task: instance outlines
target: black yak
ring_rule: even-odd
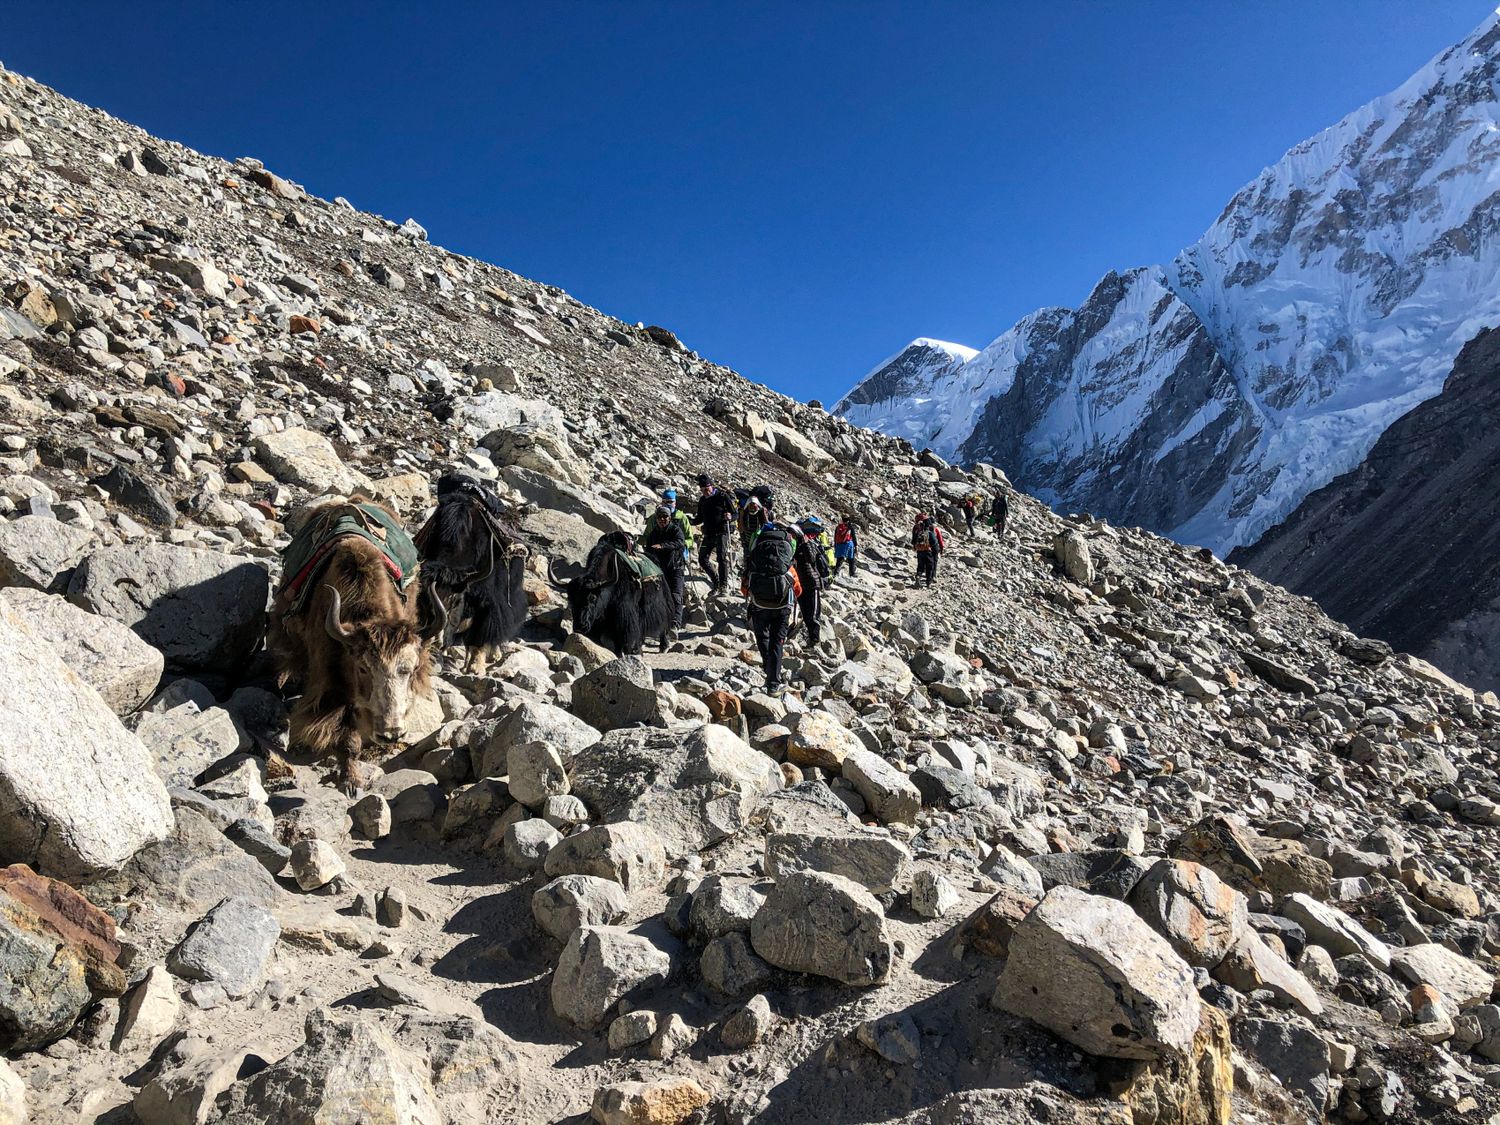
[[[549,577],[555,587],[567,593],[574,630],[611,647],[621,655],[641,653],[646,637],[656,637],[664,650],[673,619],[672,595],[655,564],[634,554],[632,537],[622,532],[613,532],[603,535],[587,557],[582,572],[565,584],[557,579],[549,562]]]
[[[450,473],[440,478],[437,486],[438,506],[414,539],[421,555],[427,620],[443,617],[448,623],[440,642],[450,639],[466,646],[466,672],[482,676],[499,645],[515,638],[525,623],[528,609],[523,580],[527,551],[519,531],[504,521],[504,508],[492,489],[466,474]]]

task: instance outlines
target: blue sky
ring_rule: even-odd
[[[397,221],[415,216],[438,243],[555,285],[620,318],[665,324],[705,355],[797,397],[832,400],[880,360],[920,334],[982,346],[1036,306],[1079,303],[1106,270],[1163,261],[1202,234],[1236,189],[1293,144],[1398,83],[1483,20],[1492,5],[1471,0],[1039,1],[1024,3],[393,3],[120,4],[85,1],[11,13],[0,48],[4,64],[164,136],[228,158],[250,154],[323,196],[341,195]]]

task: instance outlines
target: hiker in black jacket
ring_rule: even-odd
[[[997,492],[991,501],[990,510],[990,520],[997,538],[1003,538],[1008,514],[1008,504],[1003,492]]]
[[[700,493],[697,514],[692,521],[702,527],[699,560],[714,592],[724,593],[730,583],[729,560],[730,539],[736,527],[737,507],[733,496],[718,487],[712,477],[703,472],[698,478]]]
[[[682,526],[674,517],[673,510],[662,504],[656,509],[652,524],[644,542],[644,549],[649,558],[661,568],[664,580],[672,593],[673,603],[672,629],[681,627],[685,596],[685,544]]]

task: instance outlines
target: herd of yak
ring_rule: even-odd
[[[360,786],[357,764],[368,748],[402,740],[406,716],[415,698],[428,692],[432,647],[463,644],[468,672],[481,676],[498,647],[518,635],[528,616],[523,577],[529,551],[492,489],[467,475],[449,474],[439,480],[437,508],[415,537],[408,537],[390,508],[363,496],[324,503],[304,514],[287,556],[300,545],[296,568],[289,564],[273,601],[269,641],[282,684],[301,690],[291,715],[290,745],[337,761],[341,788],[352,794]],[[622,653],[640,653],[646,637],[664,638],[673,620],[672,594],[660,577],[643,576],[631,565],[628,537],[614,532],[599,539],[578,574],[561,583],[548,563],[549,582],[566,592],[575,630]]]

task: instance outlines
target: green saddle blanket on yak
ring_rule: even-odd
[[[289,591],[292,599],[291,612],[300,612],[314,584],[313,580],[327,562],[329,553],[340,539],[351,535],[363,537],[380,549],[393,582],[404,592],[416,578],[420,559],[415,544],[396,518],[379,506],[371,503],[350,503],[330,508],[307,521],[283,551],[283,578],[278,592]]]
[[[664,576],[661,568],[653,561],[641,555],[633,555],[617,548],[616,553],[621,563],[629,570],[636,581],[642,583],[660,580]]]

